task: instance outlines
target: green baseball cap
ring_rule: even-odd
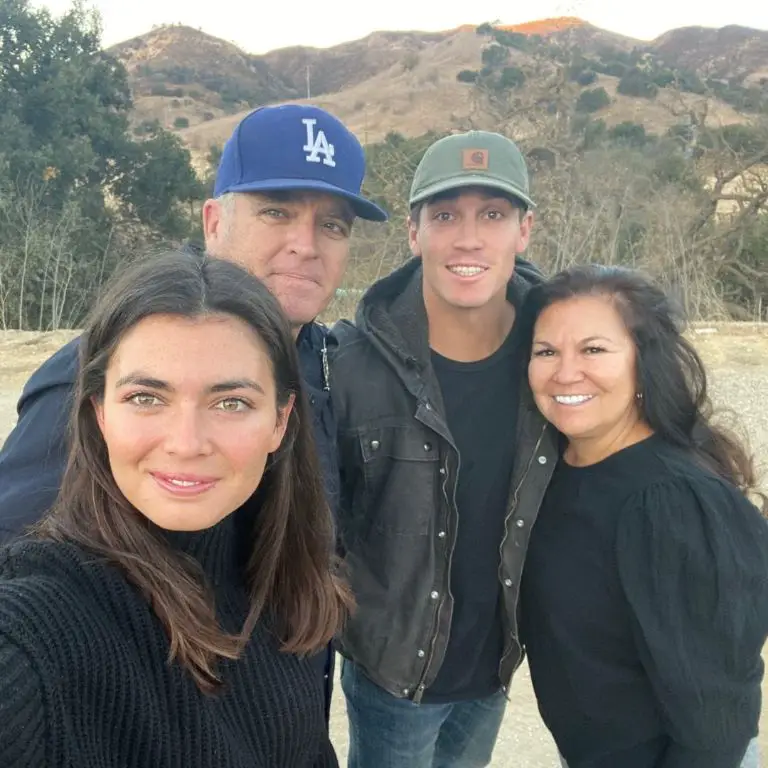
[[[529,207],[536,207],[529,194],[529,179],[525,159],[515,143],[499,133],[480,131],[470,131],[465,133],[452,135],[442,138],[429,147],[416,170],[412,184],[409,202],[411,206],[446,191],[463,187],[476,186],[496,189],[519,199]]]

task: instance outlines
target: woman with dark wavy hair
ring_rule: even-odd
[[[323,688],[309,655],[324,648],[340,627],[351,600],[332,565],[332,525],[314,449],[310,414],[303,399],[295,343],[277,302],[258,280],[230,262],[173,251],[132,265],[108,289],[93,312],[82,337],[70,459],[56,507],[31,534],[0,552],[0,764],[5,768],[256,768],[337,766],[327,734]]]
[[[522,631],[540,711],[569,768],[738,768],[757,730],[761,703],[762,649],[768,635],[768,525],[754,502],[764,507],[750,457],[739,441],[711,422],[705,371],[695,350],[683,336],[678,316],[666,294],[639,273],[624,269],[590,266],[564,271],[533,291],[526,309],[530,347],[529,381],[537,406],[562,436],[563,451],[532,533],[521,589]]]

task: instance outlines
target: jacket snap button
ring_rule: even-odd
[[[439,471],[439,472],[441,476],[445,476],[446,474],[446,469],[443,467],[441,467]]]
[[[438,538],[443,539],[446,537],[446,532],[444,531],[440,531],[438,534]]]
[[[432,591],[430,594],[430,596],[432,600],[437,600],[439,596],[439,593],[436,591]]]
[[[541,465],[545,465],[547,463],[547,459],[546,456],[542,456],[544,455],[538,457],[538,461]]]
[[[417,653],[417,656],[420,658],[424,658],[425,656],[425,651],[421,649],[419,649]]]
[[[431,443],[427,442],[425,442],[423,447],[426,452],[430,451],[432,448],[432,447]]]
[[[404,688],[402,692],[404,696],[408,696],[410,692],[411,691],[407,688]]]
[[[507,587],[511,587],[513,583],[511,579],[508,578],[504,580],[504,585]]]
[[[519,528],[523,528],[525,525],[525,521],[522,519],[518,519],[516,522],[516,526]]]
[[[372,440],[370,443],[370,446],[373,451],[377,451],[380,447],[380,441],[376,440]]]

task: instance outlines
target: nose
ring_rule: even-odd
[[[210,453],[210,442],[204,417],[193,404],[178,406],[167,421],[164,446],[167,453],[180,458],[193,458]]]
[[[571,352],[563,352],[556,359],[556,367],[552,377],[553,381],[562,385],[573,384],[581,382],[584,378],[583,372],[578,354]]]
[[[460,250],[471,251],[481,249],[483,245],[480,234],[478,223],[474,217],[470,216],[463,218],[459,225],[457,234],[457,238],[454,244],[456,248]]]
[[[314,215],[308,212],[306,214],[298,216],[290,223],[288,237],[290,251],[301,258],[309,259],[317,257],[317,228]]]

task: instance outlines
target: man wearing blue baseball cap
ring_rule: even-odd
[[[351,228],[355,217],[384,222],[388,214],[360,194],[366,164],[362,145],[338,119],[322,109],[304,104],[261,107],[244,117],[225,146],[216,179],[214,197],[203,204],[203,225],[206,250],[212,255],[240,263],[265,283],[279,300],[293,326],[306,388],[315,418],[315,435],[331,507],[335,507],[338,490],[338,472],[335,448],[335,428],[327,375],[327,331],[314,321],[329,304],[341,282],[348,258]],[[27,382],[18,404],[18,422],[0,452],[0,543],[9,540],[40,519],[54,502],[67,459],[67,426],[78,360],[78,339],[73,340],[44,363]],[[327,681],[328,706],[331,698],[332,653],[317,662]]]

